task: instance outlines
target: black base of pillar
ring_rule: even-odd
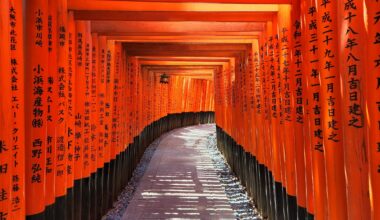
[[[90,218],[90,202],[91,204],[90,197],[90,177],[85,177],[87,178],[82,179],[82,199],[81,220],[89,220]]]
[[[90,219],[97,219],[97,202],[98,198],[97,185],[97,173],[95,172],[90,175]]]
[[[297,201],[295,196],[289,195],[287,196],[288,202],[288,213],[289,219],[297,219]]]
[[[275,182],[275,187],[276,201],[277,199],[276,206],[276,216],[278,220],[286,220],[284,210],[285,209],[284,204],[283,191],[283,187],[281,183],[279,182]]]
[[[109,207],[108,199],[109,187],[109,179],[110,165],[109,163],[105,163],[104,165],[103,172],[103,188],[102,193],[103,191],[102,202],[102,209],[103,209],[102,213],[106,213],[108,211]]]
[[[56,198],[55,209],[55,220],[65,220],[67,219],[67,215],[68,213],[66,212],[67,208],[67,195],[65,196],[58,197]]]
[[[223,129],[217,126],[217,146],[226,159],[232,170],[238,177],[242,185],[246,186],[248,195],[251,196],[263,218],[283,220],[293,220],[314,219],[313,215],[307,212],[306,208],[298,206],[296,197],[294,196],[288,195],[287,190],[281,182],[276,182],[272,173],[265,165],[260,163],[256,158],[248,152],[244,152],[244,147],[237,144],[234,139],[227,134]]]
[[[307,213],[307,218],[305,219],[310,220],[314,220],[314,215],[310,213]]]
[[[94,219],[101,219],[101,218],[103,214],[103,176],[104,178],[103,172],[103,168],[99,168],[97,171],[96,186],[97,193],[96,198],[96,218]]]
[[[45,211],[44,212],[45,214],[45,218],[48,219],[55,219],[55,203],[52,203],[54,204],[45,207]]]
[[[300,220],[307,219],[307,211],[305,207],[298,206],[297,209],[297,218]]]
[[[26,216],[26,220],[43,220],[47,219],[45,217],[45,212],[43,212],[38,214]]]
[[[81,219],[82,215],[82,180],[75,180],[74,183],[74,219]]]
[[[66,212],[67,213],[66,216],[67,220],[74,220],[74,187],[67,189],[67,193],[66,198],[67,199]]]

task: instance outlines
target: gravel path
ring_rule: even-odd
[[[221,154],[218,150],[216,144],[216,134],[214,125],[199,125],[201,126],[196,126],[174,130],[162,136],[151,144],[147,149],[135,171],[131,180],[122,193],[114,204],[114,208],[107,213],[103,218],[103,220],[117,220],[122,219],[130,203],[134,196],[138,196],[135,193],[148,167],[151,160],[155,153],[159,145],[161,150],[160,142],[164,139],[170,139],[169,135],[176,136],[181,130],[186,131],[181,133],[185,136],[193,131],[198,132],[203,130],[196,130],[197,128],[208,129],[206,135],[203,134],[200,140],[195,140],[194,150],[203,157],[202,161],[205,161],[206,156],[212,168],[206,168],[206,170],[199,170],[195,173],[203,172],[207,175],[213,173],[220,184],[219,184],[224,195],[223,196],[230,207],[228,208],[236,219],[261,219],[257,211],[252,205],[252,203],[249,199],[245,190],[231,171],[228,165]],[[220,219],[223,214],[219,215],[221,211],[214,210],[206,208],[210,212],[215,211],[212,215],[211,219]],[[210,217],[188,216],[192,218],[210,219]],[[164,215],[163,219],[172,218],[172,216]],[[189,138],[197,138],[197,135],[191,134]],[[227,217],[231,215],[226,215],[225,219],[235,219],[232,217]],[[200,206],[205,205],[205,206],[209,205],[209,201],[204,204],[199,204]],[[182,219],[179,215],[176,219]],[[156,192],[157,189],[150,190]],[[205,215],[210,213],[202,213]],[[229,211],[223,211],[227,213]]]
[[[216,138],[216,133],[214,133],[208,137],[208,142],[207,149],[210,156],[219,175],[220,181],[225,189],[225,192],[229,200],[231,206],[237,219],[262,219],[257,210],[254,206],[245,189],[240,183],[238,179],[231,170],[229,166],[220,152],[217,147]]]
[[[113,205],[113,209],[109,210],[105,216],[103,216],[102,220],[120,220],[122,217],[128,206],[128,205],[133,197],[135,191],[149,164],[151,159],[161,140],[175,130],[167,133],[158,138],[153,143],[148,146],[135,170],[131,179],[120,195],[119,194],[118,199]]]

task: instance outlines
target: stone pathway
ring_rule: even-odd
[[[220,181],[212,160],[206,150],[208,142],[207,137],[215,133],[215,127],[212,125],[201,125],[177,130],[162,139],[154,154],[146,171],[140,182],[128,207],[122,219],[129,219],[133,220],[140,219],[220,219],[236,219],[225,192],[225,190]]]

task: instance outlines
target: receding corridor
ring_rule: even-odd
[[[234,214],[224,190],[219,180],[218,174],[210,157],[206,151],[206,146],[208,143],[207,137],[215,132],[215,125],[202,125],[177,129],[166,136],[161,140],[142,179],[141,179],[133,198],[128,207],[123,219],[127,220],[142,219],[194,218],[203,219],[235,219]]]
[[[275,220],[380,220],[380,0],[0,0],[0,220],[110,220],[152,218],[258,218]],[[145,174],[137,175],[145,156],[153,147],[157,149]],[[248,212],[236,211],[236,197],[252,205]],[[226,190],[227,176],[232,178],[236,190]],[[125,195],[131,204],[118,203]],[[221,154],[217,162],[209,153]],[[129,189],[137,189],[134,199]],[[208,144],[212,135],[213,144]]]

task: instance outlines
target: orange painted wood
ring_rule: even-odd
[[[13,219],[20,219],[25,217],[25,183],[24,185],[25,178],[25,102],[24,95],[25,91],[24,84],[24,50],[23,27],[24,25],[22,11],[22,0],[9,0],[9,19],[10,29],[9,27],[10,39],[11,72],[13,79],[11,84],[12,86],[12,109],[13,115],[12,150],[12,176],[16,178],[12,178],[12,194],[11,192],[12,200],[10,218]]]
[[[74,160],[74,180],[78,180],[82,178],[84,174],[84,140],[85,136],[84,131],[84,123],[85,101],[86,103],[85,95],[86,91],[85,78],[85,53],[86,43],[85,39],[86,31],[86,21],[75,21],[76,26],[75,39],[76,37],[75,49],[76,65],[74,74],[75,74],[75,131],[75,135]]]
[[[112,158],[112,122],[112,105],[113,87],[114,71],[114,67],[113,63],[114,63],[115,41],[107,41],[106,69],[105,82],[106,83],[105,88],[105,119],[104,138],[105,136],[104,145],[104,161],[105,163],[109,163]]]
[[[115,43],[114,59],[113,63],[114,67],[113,80],[113,86],[111,89],[112,95],[111,93],[112,105],[111,111],[112,111],[111,133],[111,158],[114,159],[117,157],[115,156],[119,154],[119,148],[117,140],[118,136],[118,120],[119,116],[118,113],[119,105],[118,107],[119,93],[119,82],[121,71],[120,72],[121,58],[121,44],[119,43]],[[136,99],[139,100],[141,99]]]
[[[341,42],[339,45],[339,68],[342,90],[342,129],[344,137],[342,141],[344,153],[345,171],[347,202],[347,217],[350,219],[370,219],[370,203],[368,197],[369,193],[368,158],[368,147],[365,142],[365,104],[363,87],[365,88],[364,78],[365,70],[365,61],[366,48],[362,46],[366,44],[366,34],[363,13],[363,1],[354,0],[348,5],[343,1],[338,2],[338,29]],[[351,14],[358,15],[350,19]],[[352,59],[353,55],[356,59]]]
[[[303,116],[303,125],[305,161],[305,170],[304,170],[306,190],[306,209],[309,214],[315,214],[314,209],[314,197],[313,168],[313,163],[312,154],[313,150],[311,140],[311,135],[313,135],[309,125],[309,119],[312,111],[311,106],[311,100],[309,97],[310,90],[308,86],[308,77],[310,74],[309,62],[310,62],[309,52],[308,29],[309,31],[308,19],[306,18],[308,15],[308,5],[307,1],[302,1],[300,7],[301,12],[300,13],[301,18],[300,22],[301,28],[301,38],[300,43],[302,44],[301,48],[302,56],[302,64],[301,68],[302,74],[302,94]]]
[[[75,18],[78,20],[96,20],[105,21],[109,20],[120,21],[204,21],[227,22],[240,22],[244,21],[257,22],[270,20],[275,12],[231,12],[227,11],[223,12],[187,12],[175,11],[168,13],[165,11],[122,11],[114,10],[110,11],[102,10],[79,10],[75,12]]]
[[[83,38],[83,61],[84,73],[83,71],[84,77],[82,82],[82,86],[84,86],[84,94],[83,92],[84,98],[84,109],[82,123],[83,121],[83,178],[86,178],[90,176],[91,172],[91,119],[91,86],[92,64],[92,43],[91,28],[91,24],[88,20],[84,23]]]
[[[56,128],[56,180],[56,196],[59,197],[66,195],[66,191],[68,186],[68,171],[67,167],[68,163],[68,154],[67,150],[68,146],[68,139],[66,134],[68,127],[68,114],[67,110],[68,88],[68,37],[67,33],[68,29],[68,25],[67,2],[64,0],[59,0],[57,3],[57,24],[55,38],[57,49],[57,69],[56,88],[57,98],[56,103],[57,107]]]
[[[194,21],[182,22],[176,22],[164,21],[160,22],[148,21],[93,21],[93,32],[104,33],[117,33],[140,32],[140,33],[147,32],[153,33],[156,32],[172,32],[176,33],[191,32],[219,32],[223,31],[236,32],[241,32],[262,31],[264,26],[264,22],[198,22]]]
[[[265,42],[263,50],[264,50],[264,64],[265,68],[263,74],[265,81],[263,81],[264,103],[264,117],[263,136],[264,140],[263,145],[263,164],[268,170],[273,171],[271,156],[272,149],[271,148],[270,136],[271,114],[271,102],[270,95],[271,97],[270,72],[271,58],[273,55],[269,51],[270,45],[269,39],[272,34],[271,22],[267,22],[267,29]]]
[[[256,55],[260,57],[259,58],[261,62],[258,63],[259,67],[259,71],[257,72],[256,73],[256,78],[257,82],[256,87],[257,93],[259,97],[256,96],[256,101],[261,104],[257,106],[257,115],[256,119],[258,120],[259,126],[257,131],[258,135],[259,136],[263,138],[258,138],[257,141],[258,146],[265,146],[264,137],[264,125],[265,118],[267,114],[266,93],[265,82],[266,82],[265,73],[266,69],[265,60],[265,38],[264,36],[260,39],[259,46],[259,53]],[[259,164],[264,164],[264,147],[258,147],[257,150],[257,159]]]
[[[56,175],[56,161],[57,157],[56,153],[57,147],[57,138],[56,134],[57,116],[58,112],[57,107],[57,103],[58,95],[57,91],[58,87],[57,84],[58,80],[57,53],[57,40],[56,42],[57,34],[57,1],[49,0],[48,3],[48,33],[47,37],[48,47],[48,66],[47,77],[45,83],[47,85],[45,93],[46,95],[45,100],[47,107],[45,119],[47,124],[46,151],[46,184],[45,188],[46,192],[45,197],[45,205],[48,206],[52,205],[55,201],[55,192],[56,184],[59,188],[60,183],[55,183]]]
[[[47,127],[47,102],[46,102],[48,75],[48,0],[31,0],[26,3],[26,12],[25,36],[31,36],[25,39],[25,57],[29,57],[25,61],[25,83],[25,93],[26,97],[25,104],[25,109],[26,113],[25,117],[26,134],[25,155],[26,159],[25,170],[25,181],[26,215],[35,215],[43,212],[45,208],[45,178],[47,141],[47,136],[46,131]]]
[[[290,53],[292,31],[290,13],[291,7],[285,5],[280,7],[278,16],[279,28],[279,39],[281,39],[280,48],[281,48],[280,59],[280,64],[281,78],[283,79],[282,86],[283,103],[284,125],[284,147],[286,170],[286,188],[288,195],[296,196],[296,168],[294,162],[296,158],[295,145],[295,135],[294,130],[295,122],[294,101],[294,89],[292,83],[295,79],[294,73],[290,69],[291,57]]]
[[[98,140],[97,147],[98,145],[97,153],[98,151],[97,160],[97,168],[103,168],[105,161],[105,142],[106,138],[105,134],[106,118],[106,109],[105,111],[106,105],[106,80],[107,58],[107,41],[106,37],[102,36],[98,36],[99,49],[98,50],[99,59],[98,65],[97,86],[97,90],[98,96],[97,94],[98,112],[98,126],[99,128],[97,136],[98,136]]]
[[[67,39],[67,44],[68,49],[67,54],[67,109],[66,107],[67,113],[67,161],[67,187],[72,188],[74,184],[74,173],[75,171],[74,162],[76,159],[74,157],[76,143],[75,134],[75,127],[76,118],[75,120],[76,111],[75,109],[76,103],[75,99],[76,95],[76,87],[75,83],[76,73],[76,27],[73,15],[73,12],[68,12]]]
[[[380,27],[379,16],[380,2],[373,0],[366,0],[365,3],[368,15],[367,18],[367,34],[368,32],[365,63],[366,61],[366,76],[365,85],[366,91],[367,135],[367,141],[369,148],[369,165],[370,187],[371,218],[373,220],[380,218],[380,162],[380,153],[379,149],[380,143],[380,111],[379,107],[380,97],[379,93],[380,85],[380,81],[379,68],[380,70],[379,51],[378,36]]]
[[[127,62],[126,73],[127,77],[126,82],[126,91],[127,107],[128,105],[127,112],[127,117],[126,119],[128,123],[127,130],[127,140],[128,144],[132,143],[132,131],[131,123],[130,123],[132,118],[131,117],[131,80],[130,82],[131,76],[130,78],[131,70],[131,62],[128,56],[127,56],[126,60]],[[155,106],[152,103],[153,107]]]
[[[243,11],[266,12],[274,12],[278,10],[278,4],[228,4],[226,3],[222,4],[202,3],[204,4],[190,3],[179,3],[159,2],[155,3],[143,2],[137,2],[105,1],[98,1],[68,0],[69,9],[74,10],[111,10],[136,11],[164,11],[168,12],[177,11],[197,11],[201,12],[218,11]]]
[[[269,81],[268,82],[270,90],[269,89],[270,117],[271,121],[270,132],[271,140],[270,138],[271,154],[273,159],[272,162],[272,170],[275,182],[281,182],[281,178],[282,174],[281,169],[281,149],[280,128],[281,108],[279,88],[280,83],[279,74],[280,76],[279,67],[279,60],[280,52],[278,36],[277,31],[277,21],[274,22],[268,22],[267,25],[268,44],[269,48],[268,52],[269,58],[269,64],[267,73]]]
[[[340,77],[338,57],[338,30],[337,2],[325,2],[322,0],[318,0],[317,24],[319,28],[317,32],[318,36],[318,48],[319,66],[321,81],[321,108],[322,124],[324,135],[325,150],[324,152],[325,156],[328,204],[328,219],[347,219],[347,203],[345,187],[346,187],[344,171],[344,156],[342,128],[344,126],[340,112],[342,111],[340,93],[341,89],[340,82]]]
[[[323,140],[324,133],[322,129],[321,102],[321,88],[320,73],[318,59],[318,50],[315,49],[318,45],[317,29],[318,27],[315,21],[317,17],[316,4],[316,0],[310,0],[306,2],[306,11],[310,11],[306,15],[306,29],[305,34],[306,42],[308,42],[307,53],[304,54],[306,63],[304,62],[305,66],[304,70],[307,82],[307,90],[308,101],[310,106],[309,111],[310,111],[308,119],[310,134],[310,138],[312,154],[312,158],[314,194],[314,207],[315,211],[314,214],[316,219],[327,219],[327,197],[326,184],[325,162],[325,158],[324,154],[325,148]]]
[[[252,4],[289,4],[293,1],[289,0],[140,0],[140,2],[190,2],[209,3],[231,3]],[[123,1],[128,2],[132,0],[113,0],[116,1]],[[109,0],[105,0],[103,1],[107,1]]]
[[[122,42],[149,42],[154,43],[159,42],[174,43],[184,43],[182,42],[191,43],[250,43],[259,38],[259,32],[255,31],[253,35],[249,35],[239,36],[239,32],[229,33],[232,35],[227,35],[215,32],[211,32],[205,35],[201,35],[198,33],[193,34],[191,33],[177,33],[171,34],[165,32],[163,36],[159,33],[154,33],[146,37],[146,33],[138,34],[133,33],[115,32],[100,33],[98,34],[107,36],[109,40],[114,40]]]
[[[238,57],[241,53],[242,52],[222,51],[184,51],[180,52],[174,51],[157,51],[153,50],[147,51],[133,51],[129,50],[129,55],[134,56],[174,56],[191,57],[198,56],[205,57],[209,56],[216,57]],[[206,65],[208,64],[203,64]]]
[[[95,173],[99,167],[98,168],[99,163],[98,161],[99,151],[98,153],[99,145],[99,133],[100,128],[99,123],[99,111],[98,94],[99,94],[98,90],[98,86],[99,68],[99,57],[100,59],[99,50],[99,42],[97,34],[92,34],[92,46],[91,53],[92,57],[91,68],[91,88],[90,86],[91,94],[91,111],[90,115],[91,121],[91,133],[90,137],[91,141],[90,148],[90,155],[91,165],[90,172]]]
[[[241,51],[246,50],[250,48],[250,44],[245,43],[235,44],[228,43],[220,44],[213,43],[203,44],[178,43],[125,43],[124,45],[128,51],[131,50],[147,50],[145,51],[154,50],[159,50],[180,51],[184,50],[193,51],[191,50],[200,51],[221,51],[219,50],[226,51]]]
[[[299,207],[307,208],[306,176],[306,172],[305,168],[306,164],[305,157],[305,147],[306,141],[304,129],[305,117],[305,113],[304,106],[305,102],[303,93],[304,93],[303,87],[305,82],[303,76],[305,75],[302,64],[303,60],[303,50],[301,19],[301,1],[297,0],[294,0],[291,9],[291,47],[292,60],[290,65],[291,71],[294,76],[292,84],[294,100],[293,101],[293,109],[292,109],[294,117],[295,149],[296,173],[296,187],[297,203]]]
[[[11,66],[9,61],[11,53],[10,54],[9,17],[9,1],[0,1],[0,48],[1,46],[0,55],[0,77],[1,75],[0,85],[2,89],[2,94],[0,97],[0,125],[2,128],[0,131],[0,200],[0,216],[5,219],[10,218],[12,205],[11,199],[12,179],[12,170],[13,166],[12,159],[12,129],[13,125],[12,110],[10,107],[12,103],[11,99],[12,95],[11,80]]]
[[[254,136],[254,140],[252,140],[254,143],[253,149],[254,155],[258,160],[259,156],[258,151],[259,151],[260,145],[260,133],[258,133],[262,130],[260,128],[262,124],[262,100],[261,83],[262,77],[260,67],[260,53],[259,42],[257,42],[253,44],[253,67],[254,86],[254,106],[253,108],[255,116],[254,115],[254,120],[256,124],[255,129],[252,130],[253,136]]]

